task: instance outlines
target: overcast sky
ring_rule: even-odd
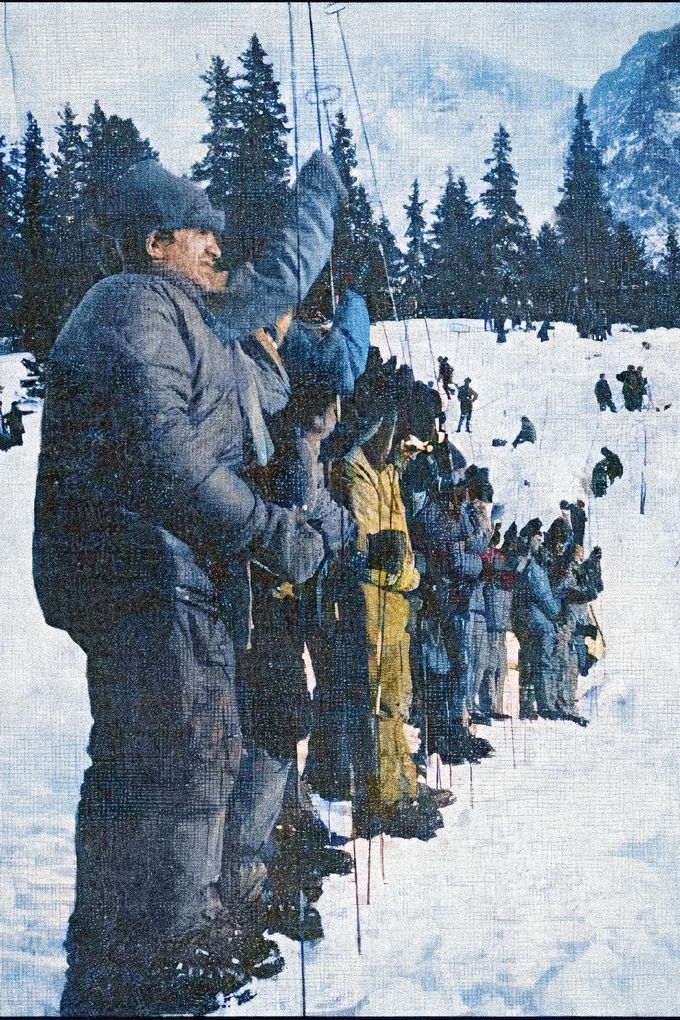
[[[58,108],[68,99],[83,118],[98,98],[107,112],[131,117],[160,150],[163,161],[175,170],[186,170],[201,151],[197,141],[202,129],[201,84],[198,78],[216,52],[233,64],[252,33],[257,31],[287,94],[289,82],[287,3],[7,3],[7,46],[0,56],[0,129],[11,139],[22,129],[27,109],[34,111],[52,146],[51,128]],[[404,53],[404,76],[414,73],[409,51],[433,37],[441,37],[450,47],[464,47],[521,68],[542,70],[572,86],[589,89],[602,72],[615,66],[643,32],[666,28],[680,20],[680,3],[349,3],[342,15],[350,49],[357,61],[369,56],[379,62],[383,47]],[[322,76],[338,68],[342,53],[335,18],[326,16],[322,2],[313,4]],[[296,2],[293,6],[301,72],[308,78],[310,68],[306,4]],[[12,89],[9,52],[14,59],[16,92]]]

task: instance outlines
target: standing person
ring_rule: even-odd
[[[438,360],[439,364],[439,369],[437,378],[437,382],[441,382],[443,388],[448,400],[452,397],[451,387],[453,382],[453,369],[449,362],[448,357],[439,356]]]
[[[4,415],[4,421],[9,432],[11,446],[19,446],[23,445],[23,437],[25,433],[25,428],[23,424],[23,417],[25,413],[21,411],[17,401],[13,401],[9,412]]]
[[[636,410],[638,401],[637,394],[639,384],[637,374],[634,366],[629,364],[626,370],[616,375],[616,380],[622,383],[622,393],[626,409],[630,411]]]
[[[613,401],[613,397],[611,389],[604,373],[601,373],[597,382],[594,390],[600,411],[610,410],[614,413],[618,413]]]
[[[550,339],[549,334],[549,330],[554,329],[549,320],[544,320],[537,334],[538,339],[542,342],[546,342]]]
[[[497,336],[497,343],[505,343],[507,340],[505,325],[506,316],[504,310],[497,309],[494,318],[494,324]]]
[[[478,395],[470,386],[471,381],[470,377],[466,377],[464,381],[463,385],[459,386],[457,394],[461,413],[456,432],[460,432],[463,424],[465,422],[466,432],[470,432],[470,424],[473,407],[474,402],[478,399]]]
[[[358,790],[354,807],[358,833],[369,836],[377,829],[396,836],[429,838],[442,822],[427,788],[417,782],[416,766],[410,752],[404,727],[408,721],[412,698],[412,682],[410,666],[409,607],[408,594],[419,586],[420,575],[416,567],[396,468],[391,459],[398,413],[388,406],[371,429],[372,434],[359,446],[355,447],[338,467],[339,488],[357,526],[357,567],[363,577],[361,584],[364,599],[370,702],[375,714],[377,767],[368,777],[367,790]]]
[[[641,411],[642,411],[645,396],[647,391],[648,381],[644,376],[643,366],[639,365],[635,371],[636,381],[635,390],[635,409]]]
[[[248,638],[249,603],[248,568],[252,556],[284,581],[300,582],[312,575],[323,558],[323,539],[295,512],[265,501],[242,477],[246,450],[267,457],[264,413],[285,398],[285,390],[264,386],[259,366],[236,341],[224,343],[218,332],[264,326],[294,307],[328,260],[333,236],[333,212],[345,194],[331,160],[316,153],[299,174],[299,224],[290,224],[259,263],[235,270],[224,289],[224,318],[217,322],[206,309],[205,296],[226,279],[214,271],[223,219],[199,188],[150,161],[134,168],[110,191],[107,224],[132,270],[97,282],[71,316],[50,353],[36,496],[33,569],[36,590],[47,623],[67,631],[85,651],[93,726],[76,827],[76,901],[67,936],[69,970],[61,1007],[62,1015],[124,1015],[169,1010],[198,990],[183,961],[194,963],[196,939],[207,940],[215,954],[203,960],[199,990],[217,992],[234,956],[255,959],[272,948],[238,922],[253,887],[247,846],[229,852],[239,813],[233,802],[241,760],[241,732],[235,692],[235,646]],[[298,236],[304,257],[300,281],[295,270]]]
[[[548,575],[548,550],[544,547],[540,519],[531,519],[520,532],[519,539],[522,553],[518,567],[518,575],[513,595],[512,612],[513,630],[519,642],[520,700],[520,718],[535,719],[539,714],[545,718],[556,718],[552,688],[553,676],[553,661],[557,648],[557,622],[562,608],[561,601],[553,594]]]

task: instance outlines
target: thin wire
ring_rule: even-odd
[[[311,46],[312,56],[312,63],[316,106],[317,124],[320,150],[324,151],[323,141],[320,103],[320,99],[316,53],[314,30],[313,23],[312,8],[311,1],[307,5]]]
[[[301,263],[300,240],[299,193],[299,120],[297,97],[297,81],[295,49],[292,4],[289,0],[288,5],[290,57],[291,63],[291,77],[292,99],[294,130],[294,158],[296,178],[295,185],[296,238],[297,242],[296,249],[296,260],[298,308],[301,304]]]
[[[311,47],[316,111],[319,146],[322,153],[324,151],[324,147],[321,116],[321,108],[315,40],[311,1],[307,5]],[[329,273],[331,297],[331,304],[332,316],[335,312],[336,306],[336,297],[334,281],[334,276],[332,251],[329,261]]]
[[[340,16],[340,12],[336,11],[337,22],[341,38],[349,75],[359,115],[362,132],[368,156],[375,193],[382,218],[387,220],[379,184],[372,150],[369,139],[362,107],[345,35]],[[380,251],[387,283],[392,303],[395,321],[402,321],[404,328],[405,357],[407,357],[412,369],[413,363],[406,320],[401,320],[397,310],[383,246],[379,244]]]
[[[8,21],[8,2],[3,2],[3,29],[4,43],[8,55],[10,66],[16,120],[17,124],[17,131],[20,131],[20,126],[21,120],[18,101],[17,90],[17,86],[16,69],[13,54],[9,44]]]

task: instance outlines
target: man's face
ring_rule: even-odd
[[[147,251],[154,264],[162,265],[180,272],[193,283],[204,290],[211,291],[223,289],[226,282],[226,273],[217,273],[213,266],[222,253],[214,232],[190,228],[182,228],[173,230],[174,239],[169,243],[160,239],[156,234],[149,235],[146,242]]]

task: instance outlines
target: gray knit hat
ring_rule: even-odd
[[[224,213],[212,207],[204,190],[188,179],[175,176],[154,160],[146,160],[133,167],[101,195],[97,215],[98,225],[102,231],[116,237],[133,232],[144,238],[155,230],[167,230],[189,228],[212,231],[218,234],[224,231],[225,223]]]

